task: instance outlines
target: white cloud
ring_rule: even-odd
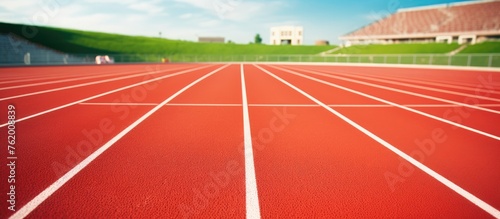
[[[159,5],[157,1],[141,1],[143,2],[130,4],[129,3],[128,8],[143,12],[151,14],[162,14],[160,13],[164,12],[164,8]]]
[[[139,0],[83,0],[88,3],[92,3],[96,5],[103,4],[116,4],[127,5],[137,3],[143,2]]]
[[[33,3],[35,2],[29,1],[10,1],[6,2],[2,2],[2,4],[0,4],[0,9],[3,9],[9,11],[24,11],[27,9],[32,10],[37,8],[37,5]]]
[[[180,15],[179,18],[184,19],[188,19],[193,18],[193,14],[191,13],[187,13]]]
[[[259,17],[265,14],[269,14],[274,11],[279,9],[286,5],[285,1],[277,0],[273,1],[229,0],[213,0],[209,1],[203,0],[173,0],[176,2],[186,4],[196,8],[201,9],[206,12],[221,19],[224,19],[232,21],[249,21],[249,19]]]
[[[3,3],[0,6],[0,11],[4,11],[7,13],[13,14],[13,17],[6,19],[1,20],[14,20],[18,23],[41,24],[46,24],[59,15],[64,6],[64,1],[61,3],[55,0],[37,1],[39,0],[25,0],[23,1],[16,0]]]
[[[221,21],[216,19],[212,19],[210,20],[206,20],[199,23],[199,26],[202,27],[213,27],[218,26],[221,22]]]
[[[191,5],[192,6],[200,8],[207,10],[209,10],[214,9],[211,6],[211,1],[201,0],[174,0],[174,1]]]
[[[239,21],[249,21],[254,19],[259,18],[265,15],[267,16],[271,14],[275,11],[285,6],[285,3],[277,1],[263,2],[253,2],[247,1],[249,2],[242,2],[226,12],[222,18],[230,20]]]
[[[129,9],[140,12],[147,13],[150,15],[156,15],[160,14],[165,15],[164,13],[165,9],[162,5],[162,2],[159,0],[103,0],[84,0],[84,1],[97,7],[102,6],[99,8],[107,9],[105,8],[107,7],[102,5],[119,6],[124,6]],[[112,8],[115,9],[117,8]]]
[[[247,43],[253,40],[253,36],[258,32],[264,37],[268,35],[268,28],[266,24],[271,20],[279,21],[288,20],[288,16],[279,18],[279,12],[287,3],[282,0],[272,0],[268,2],[261,0],[135,0],[25,0],[13,1],[9,0],[8,4],[0,5],[0,20],[8,22],[55,26],[65,28],[144,36],[158,36],[158,32],[162,32],[163,38],[179,39],[196,41],[198,36],[221,36],[238,43]],[[48,2],[62,2],[57,9],[43,20],[39,15],[38,22],[33,22],[33,15],[38,12],[47,14],[43,9],[43,4]],[[171,19],[161,19],[169,15]]]

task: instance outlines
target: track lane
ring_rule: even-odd
[[[135,121],[151,107],[137,108],[129,111],[126,117],[109,107],[95,106],[72,106],[51,114],[16,124],[17,140],[18,166],[16,186],[17,197],[16,202],[16,210],[20,208],[76,165],[97,149],[105,142],[109,140],[128,125]],[[7,179],[7,166],[2,165],[0,177]],[[6,127],[1,127],[0,133],[1,139],[6,139]],[[5,218],[13,212],[1,210],[1,218]],[[7,193],[7,187],[1,186],[0,191],[3,195]],[[0,204],[1,209],[7,209],[5,201]],[[17,106],[17,111],[24,110]]]
[[[329,74],[343,77],[356,80],[373,83],[380,85],[411,91],[419,93],[424,93],[430,91],[430,95],[440,97],[439,95],[444,94],[451,94],[450,97],[456,96],[463,97],[461,98],[468,97],[479,99],[492,100],[490,101],[500,102],[500,92],[498,92],[500,89],[500,83],[495,83],[494,81],[490,81],[488,77],[480,76],[476,79],[474,88],[463,89],[444,87],[421,85],[414,83],[403,82],[385,79],[381,79],[376,75],[364,76],[355,74],[345,73],[341,73],[325,69],[323,70],[315,70],[316,72]],[[289,68],[296,70],[300,69],[307,70],[303,68]],[[446,96],[441,97],[446,99]]]
[[[104,144],[145,113],[154,107],[153,106],[122,108],[115,108],[111,106],[96,106],[74,105],[53,113],[17,124],[17,129],[19,140],[17,144],[19,157],[30,162],[22,162],[23,169],[28,170],[19,172],[18,177],[23,179],[18,185],[18,191],[24,195],[17,202],[17,209],[25,204],[76,165],[100,148]],[[195,80],[177,80],[173,77],[161,82],[169,81],[169,85],[179,84],[175,86],[166,87],[161,90],[160,97],[166,94],[171,95],[178,91],[178,87],[183,87]],[[202,69],[191,74],[206,75],[209,69]],[[6,133],[6,127],[1,127],[2,135]],[[130,95],[126,89],[121,95]],[[23,109],[16,105],[17,112]],[[1,171],[3,176],[8,171]]]
[[[349,87],[350,84],[354,84],[359,87],[360,91],[367,92],[373,91],[379,93],[382,97],[386,99],[396,101],[395,97],[399,97],[399,96],[425,99],[432,100],[444,103],[454,104],[458,105],[462,105],[480,110],[486,111],[497,114],[500,114],[500,112],[494,111],[484,108],[459,102],[460,101],[464,101],[464,99],[472,99],[479,104],[497,104],[497,101],[485,100],[477,98],[467,97],[457,97],[456,95],[444,94],[439,94],[439,96],[433,96],[428,94],[433,92],[432,91],[418,90],[418,92],[412,92],[407,89],[409,88],[399,89],[394,86],[384,86],[377,83],[372,83],[359,80],[350,79],[329,74],[320,73],[311,71],[306,71],[298,70],[297,72],[322,79],[337,84],[341,86]],[[391,93],[395,93],[399,95],[390,95]]]
[[[171,69],[151,71],[145,71],[137,72],[133,74],[124,75],[120,76],[109,76],[104,78],[94,79],[89,79],[81,81],[76,82],[72,81],[55,84],[44,84],[39,86],[29,87],[24,87],[17,89],[10,89],[3,91],[0,97],[0,101],[10,100],[23,97],[40,95],[48,93],[55,92],[63,91],[90,86],[109,83],[118,82],[122,80],[133,79],[142,79],[147,78],[160,77],[165,74],[178,72],[180,71],[187,70],[187,68],[174,68],[176,69]]]
[[[469,87],[474,88],[478,77],[482,77],[487,78],[492,77],[493,81],[500,81],[500,75],[498,71],[458,69],[449,69],[415,68],[393,67],[372,67],[350,66],[311,66],[311,68],[322,69],[328,68],[333,71],[337,71],[347,73],[363,74],[369,76],[374,74],[378,76],[383,76],[397,78],[409,79],[421,81],[430,81]]]
[[[83,72],[85,76],[95,76],[102,72],[108,73],[119,72],[124,72],[136,70],[142,70],[146,65],[124,65],[117,64],[113,65],[93,65],[71,66],[40,66],[10,67],[0,68],[3,78],[0,84],[20,84],[32,81],[37,81],[51,79],[60,79],[77,78],[82,76],[82,69],[86,69]],[[14,77],[9,78],[9,75]]]
[[[434,116],[451,121],[489,133],[500,136],[500,130],[493,124],[500,123],[500,115],[489,112],[481,111],[477,109],[468,107],[461,106],[459,107],[452,107],[437,109],[432,107],[426,108],[414,108],[416,109]],[[320,75],[313,74],[309,74],[306,72],[296,71],[299,73],[332,83],[366,93],[387,100],[400,104],[406,104],[414,99],[422,99],[418,97],[398,92],[392,92],[382,89],[370,89],[374,87],[352,82],[344,81]],[[469,105],[483,109],[487,109],[495,111],[492,107],[475,106],[477,104],[482,104],[485,102],[491,102],[486,104],[492,104],[490,103],[499,104],[496,102],[485,101],[463,96],[462,99],[456,99],[458,103]],[[483,118],[481,119],[467,119],[472,116],[471,113],[477,118]],[[434,102],[433,104],[443,104],[442,102],[438,103]]]
[[[416,180],[405,184],[405,188],[392,192],[383,175],[391,166],[397,166],[400,161],[396,155],[323,108],[286,107],[286,113],[296,116],[289,119],[288,124],[277,132],[261,136],[257,134],[268,132],[277,114],[271,109],[263,108],[250,108],[252,131],[255,136],[254,145],[260,145],[254,149],[256,170],[262,214],[264,218],[284,217],[289,218],[376,217],[435,217],[443,214],[459,217],[470,216],[489,217],[486,213],[423,172],[415,171]],[[281,97],[293,103],[293,97],[298,93],[293,90]],[[250,83],[270,92],[276,88]],[[252,71],[251,76],[264,73],[260,71]]]
[[[158,104],[164,100],[164,95],[172,94],[176,91],[182,89],[184,84],[193,81],[198,78],[202,77],[206,73],[216,69],[222,65],[215,65],[204,70],[180,75],[170,78],[162,79],[154,82],[142,88],[134,87],[126,89],[122,91],[93,99],[85,102],[88,103],[100,103],[123,104],[131,103],[130,107],[135,107],[134,104]],[[116,106],[116,108],[122,108],[122,106]],[[210,80],[211,77],[206,79],[206,80]],[[199,82],[203,83],[204,81]]]
[[[397,147],[405,153],[415,155],[415,159],[425,160],[425,165],[434,170],[496,208],[500,208],[500,199],[495,186],[500,179],[500,174],[491,167],[500,165],[497,158],[500,154],[500,142],[462,129],[452,129],[449,125],[397,108],[353,108],[349,109],[341,108],[334,108],[341,113]],[[272,72],[307,92],[315,90],[313,85],[304,82],[304,78],[274,69]],[[332,87],[330,91],[335,93],[338,89]],[[425,147],[433,149],[427,149],[428,154],[420,155],[425,152]],[[445,135],[446,139],[437,141],[433,138],[444,138]],[[486,117],[485,120],[489,121],[491,117]],[[392,169],[397,170],[397,164]],[[351,86],[351,88],[357,89],[357,87]]]
[[[348,82],[331,78],[324,76],[319,75],[311,74],[301,71],[297,71],[298,73],[310,76],[316,78],[331,82],[338,85],[346,87],[352,86],[352,84],[355,84],[356,88],[363,92],[368,93],[375,93],[379,96],[383,98],[393,102],[397,102],[401,104],[443,104],[443,102],[426,98],[421,97],[417,97],[410,95],[406,94],[402,94],[394,95],[395,92],[393,91],[383,89],[369,86],[359,85],[352,82]],[[307,83],[312,83],[311,81]]]
[[[150,73],[151,74],[156,74],[162,71],[171,71],[187,69],[187,67],[181,67],[171,68],[160,70],[159,68],[155,69],[154,67],[146,66],[141,70],[130,71],[126,71],[111,73],[103,73],[98,75],[77,77],[76,78],[62,79],[40,81],[33,83],[26,83],[26,82],[10,86],[2,86],[0,89],[4,91],[2,97],[6,97],[35,92],[70,86],[75,86],[80,85],[91,82],[97,82],[105,80],[116,79],[130,77],[134,75],[138,77],[142,74]]]
[[[174,107],[164,106],[128,133],[44,202],[28,217],[36,218],[43,215],[62,215],[73,218],[88,217],[122,217],[126,216],[143,217],[182,217],[186,215],[197,217],[220,217],[243,218],[245,214],[245,189],[243,169],[242,139],[242,107]],[[221,71],[222,77],[215,77],[218,73],[204,79],[223,87],[223,82],[228,82],[231,93],[240,93],[233,84],[240,82],[232,74],[235,69],[231,67]],[[178,97],[182,99],[193,97],[193,100],[202,100],[194,94],[206,95],[202,92],[195,91],[191,93],[181,93]],[[197,84],[188,89],[204,90],[207,84]],[[205,101],[218,99],[217,93],[207,94]],[[165,98],[164,92],[158,92],[154,94]],[[224,174],[228,174],[229,178],[225,182]],[[219,172],[222,177],[214,180]],[[95,192],[89,195],[87,188]],[[71,197],[81,197],[76,199]]]
[[[160,110],[117,143],[84,169],[56,193],[39,206],[28,218],[36,218],[49,215],[54,216],[61,215],[72,218],[103,217],[158,217],[181,218],[185,215],[192,217],[220,217],[245,218],[244,191],[243,157],[238,148],[241,144],[241,108],[193,107],[172,107]],[[220,182],[213,179],[218,174],[223,175]],[[229,179],[224,182],[226,174],[229,174]]]
[[[247,79],[253,84],[250,89],[260,95],[252,95],[251,100],[257,104],[250,105],[251,111],[251,115],[257,115],[257,121],[252,120],[252,126],[258,126],[253,128],[254,138],[257,148],[254,149],[256,153],[265,152],[269,149],[268,146],[276,146],[275,154],[266,162],[261,163],[269,165],[261,168],[270,169],[278,164],[278,170],[272,170],[264,173],[268,174],[272,182],[263,186],[259,186],[259,191],[269,189],[267,186],[276,184],[276,176],[283,175],[283,173],[290,173],[286,176],[293,180],[279,179],[283,186],[291,185],[283,182],[295,183],[290,186],[272,191],[277,192],[281,191],[284,194],[295,195],[301,200],[319,200],[318,203],[331,203],[341,205],[334,208],[335,212],[331,211],[322,207],[315,206],[315,203],[309,202],[300,202],[300,206],[293,206],[294,202],[290,202],[286,195],[278,195],[270,193],[266,196],[266,200],[273,200],[277,202],[273,203],[263,203],[260,205],[267,205],[266,209],[272,212],[265,215],[280,216],[296,216],[300,217],[307,216],[322,216],[331,218],[331,215],[345,216],[358,215],[363,215],[367,216],[378,215],[385,217],[409,216],[420,217],[425,216],[430,217],[442,214],[450,215],[458,217],[489,217],[482,211],[471,210],[470,205],[460,201],[461,197],[456,197],[452,194],[442,193],[440,187],[435,185],[434,179],[424,179],[429,176],[415,170],[410,177],[406,178],[403,184],[397,184],[395,193],[401,194],[395,196],[400,202],[394,204],[394,196],[389,200],[387,193],[380,198],[381,191],[368,191],[371,182],[362,183],[363,177],[378,177],[384,174],[375,174],[363,168],[372,168],[371,171],[384,169],[396,172],[401,160],[391,161],[373,167],[372,163],[381,162],[377,159],[384,159],[386,155],[370,157],[374,153],[363,151],[358,145],[354,145],[361,151],[355,151],[350,147],[343,145],[339,151],[336,147],[334,151],[323,146],[317,150],[312,152],[312,148],[305,146],[317,143],[317,145],[325,145],[329,144],[337,146],[336,142],[344,142],[345,140],[335,138],[333,143],[332,136],[329,130],[337,130],[343,134],[347,129],[343,126],[338,128],[336,125],[338,121],[333,122],[325,118],[319,107],[313,107],[313,111],[308,107],[286,107],[287,112],[299,115],[309,114],[311,116],[303,119],[307,122],[301,122],[302,127],[296,129],[291,133],[292,139],[288,140],[281,139],[277,145],[259,142],[259,132],[266,128],[270,128],[270,121],[276,120],[276,112],[273,110],[284,108],[273,106],[263,106],[262,103],[272,104],[276,102],[280,102],[288,104],[292,103],[311,104],[311,102],[279,83],[270,82],[271,77],[264,75],[254,74],[256,69],[251,66],[244,67],[250,69],[248,74],[253,76]],[[68,217],[82,216],[82,215],[98,217],[103,215],[107,217],[122,217],[132,215],[139,217],[152,215],[163,216],[158,213],[157,206],[164,207],[168,210],[170,216],[175,216],[179,217],[183,216],[181,209],[189,210],[190,204],[192,204],[197,193],[192,189],[197,189],[202,190],[204,186],[214,182],[213,178],[210,174],[201,181],[199,177],[185,176],[183,170],[177,170],[171,160],[165,161],[172,153],[162,148],[160,153],[153,153],[156,151],[147,151],[143,156],[138,158],[128,159],[123,166],[107,169],[109,164],[109,159],[117,159],[117,157],[123,160],[127,158],[137,156],[137,152],[144,152],[144,148],[140,149],[131,148],[130,144],[142,145],[140,136],[150,135],[152,131],[140,131],[141,135],[136,135],[125,143],[127,151],[116,150],[106,160],[99,158],[95,160],[101,162],[94,168],[95,172],[87,173],[86,177],[79,183],[68,182],[81,188],[89,185],[94,186],[98,189],[109,190],[114,186],[112,193],[118,196],[123,195],[124,191],[130,191],[130,188],[134,188],[135,193],[125,194],[126,200],[130,200],[129,202],[119,199],[108,198],[103,199],[98,192],[92,193],[90,198],[94,203],[88,204],[81,200],[77,200],[77,202],[87,206],[99,208],[113,202],[119,203],[110,209],[104,209],[98,212],[92,211],[83,211],[77,208],[75,213],[67,211],[63,208],[71,209],[75,208],[73,200],[64,200],[61,204],[58,198],[51,198],[41,205],[48,209],[54,206],[59,206],[63,209],[61,214],[49,210],[35,209],[36,215],[43,216],[51,215],[55,217],[63,216]],[[226,72],[219,72],[222,74],[216,74],[210,77],[189,89],[184,94],[173,100],[174,104],[188,104],[192,102],[199,102],[212,105],[210,107],[202,106],[185,106],[178,105],[166,106],[164,110],[172,110],[167,113],[158,117],[158,121],[149,123],[148,128],[155,127],[159,130],[165,130],[165,122],[161,124],[161,121],[178,121],[179,123],[193,121],[192,123],[202,121],[207,118],[218,122],[209,122],[198,127],[195,124],[188,127],[181,126],[180,129],[186,132],[194,127],[195,133],[206,133],[200,139],[190,139],[191,142],[202,144],[213,139],[212,137],[218,138],[219,134],[211,134],[217,132],[227,133],[221,138],[225,138],[220,141],[225,146],[216,148],[222,148],[222,153],[212,155],[213,151],[207,152],[207,149],[202,152],[196,151],[199,147],[188,144],[189,155],[194,153],[201,158],[197,162],[202,159],[215,163],[202,168],[192,166],[192,162],[182,162],[182,160],[173,161],[177,165],[181,163],[194,173],[201,172],[207,172],[207,169],[216,169],[215,172],[219,170],[227,170],[228,166],[214,164],[230,157],[237,157],[242,154],[232,153],[233,148],[225,144],[234,144],[226,135],[234,135],[239,130],[233,130],[231,121],[226,121],[218,120],[218,115],[224,115],[232,118],[241,111],[241,105],[227,106],[215,106],[210,103],[229,103],[235,101],[241,100],[241,95],[236,92],[225,92],[223,91],[239,89],[233,81],[237,79],[238,71],[233,74]],[[222,188],[220,191],[228,189],[233,194],[229,194],[218,193],[215,198],[209,197],[208,204],[198,208],[194,205],[193,211],[186,211],[190,216],[213,217],[213,215],[236,217],[241,217],[244,213],[244,203],[242,208],[241,202],[244,195],[238,195],[235,200],[235,194],[241,194],[241,182],[239,177],[240,171],[236,172],[234,181],[231,174],[231,183],[235,182],[238,186],[230,186]],[[345,96],[343,93],[331,92],[331,88],[315,86],[310,90],[315,90],[319,93],[324,93],[324,99],[343,105],[347,102],[357,104],[361,104],[366,100],[371,101],[371,99],[354,95]],[[111,106],[105,105],[98,106],[84,105],[76,105],[60,111],[61,112],[70,109],[77,109],[73,115],[83,115],[84,109],[79,107],[88,107],[85,113],[89,114],[85,117],[89,122],[89,129],[97,128],[95,118],[90,118],[95,114],[88,112],[101,111],[96,107],[105,108],[120,119],[122,114],[117,114],[116,109]],[[178,89],[173,82],[169,80],[170,84],[161,82],[161,86],[155,86],[154,94],[148,93],[147,97],[138,102],[144,103],[159,103],[162,99],[162,95],[168,94],[166,87],[169,87],[174,90]],[[171,166],[169,173],[160,170],[149,172],[155,174],[143,173],[138,174],[138,180],[127,179],[127,183],[117,183],[119,178],[121,181],[124,175],[131,175],[130,172],[136,172],[143,171],[143,169],[134,164],[148,164],[148,166],[163,167]],[[196,186],[186,186],[177,190],[173,191],[170,182],[162,177],[166,174],[174,175],[180,178],[176,178],[171,182],[182,184],[188,181],[197,183]],[[122,93],[99,98],[98,102],[103,103],[119,101],[117,103],[123,102],[122,96],[129,94],[134,89],[129,89]],[[331,172],[340,173],[353,185],[350,186],[340,185],[344,182],[332,181],[331,177],[325,169]],[[339,161],[343,167],[334,169],[330,167],[324,168],[324,165],[329,163],[334,156],[340,156]],[[71,186],[69,193],[78,197],[87,195],[89,190],[73,191],[75,187]],[[387,209],[386,205],[393,205],[387,208],[393,212],[380,212],[377,210],[374,215],[368,211],[372,209],[364,209],[367,205],[373,208]],[[139,109],[147,111],[156,105],[144,105],[138,106],[126,106],[133,111]],[[354,111],[360,114],[372,114],[369,108],[365,111],[355,109],[351,111],[352,107],[347,108],[343,107],[338,107],[350,112]],[[350,160],[346,154],[358,157],[361,153],[364,160],[368,162],[365,164],[359,164],[359,160]],[[186,138],[193,138],[193,133],[184,134],[172,143],[177,144]],[[164,197],[171,198],[167,200],[177,200],[177,197],[182,200],[179,205],[164,204],[166,199]],[[151,142],[165,142],[165,139],[177,138],[164,135],[161,137],[151,139]],[[333,193],[330,191],[332,187],[328,185],[324,186],[325,182],[333,184],[344,190]],[[428,198],[434,196],[441,196],[436,199],[441,201],[435,205],[430,205]],[[378,180],[373,184],[383,187],[388,188],[387,181],[382,180]],[[297,139],[305,134],[311,136],[320,138],[320,140]],[[352,172],[353,166],[347,166],[353,163],[356,168],[361,167],[360,176],[356,175],[356,171]],[[287,210],[285,213],[276,211],[271,204],[278,204],[279,208]],[[101,179],[95,179],[95,173],[103,178],[111,179],[103,185]],[[178,150],[174,153],[186,157],[186,153],[184,153],[173,146],[168,149]],[[337,201],[332,203],[331,196],[329,200],[327,195],[339,196],[340,197]],[[322,130],[317,133],[310,134],[316,131],[319,123],[327,130]],[[364,139],[355,142],[357,143],[368,142],[366,148],[370,145],[371,140]],[[143,195],[151,192],[148,188],[153,188],[157,195]],[[293,191],[292,190],[296,189],[309,192],[313,192],[305,195],[299,192]],[[344,206],[341,198],[351,203],[350,206]],[[316,209],[324,209],[323,214],[316,212],[309,212]],[[378,198],[366,201],[362,201],[366,196]],[[344,150],[349,151],[341,155],[331,155]],[[304,184],[316,181],[317,179],[316,187]],[[209,154],[214,158],[210,159],[205,158],[202,154]],[[349,141],[361,139],[356,136],[347,135],[353,138]],[[416,204],[413,202],[418,202],[417,207],[412,210],[410,206]],[[225,210],[218,210],[215,206],[224,206]],[[174,110],[179,117],[173,117],[171,114]],[[68,131],[68,136],[76,131],[72,129]],[[413,176],[425,178],[423,179],[413,180]],[[143,210],[138,212],[129,210],[134,208]],[[219,81],[224,81],[224,86],[214,86],[213,83],[218,85],[223,84]],[[227,200],[233,201],[227,209]],[[464,120],[470,119],[476,121],[474,115]],[[494,157],[497,154],[490,154],[486,158]],[[307,177],[301,176],[304,172],[309,173]],[[325,187],[327,192],[326,194],[321,193]],[[422,187],[427,188],[425,192],[421,192]],[[146,160],[152,157],[159,159],[154,160]],[[235,169],[240,170],[239,165],[235,165]],[[298,180],[302,183],[296,184],[294,180]],[[274,133],[274,136],[281,135],[281,133]],[[184,191],[183,195],[178,194],[180,191]],[[391,116],[399,114],[397,113],[391,113]],[[151,175],[155,175],[155,177],[146,178]],[[265,89],[268,85],[272,89]],[[239,157],[236,164],[240,164]],[[213,129],[208,132],[204,129]],[[173,135],[179,130],[175,129]],[[110,172],[112,177],[107,177]],[[210,92],[204,92],[209,88]],[[148,161],[140,161],[141,158]],[[469,171],[472,167],[466,167]],[[59,195],[58,191],[53,195]],[[451,196],[451,204],[447,204],[450,200]],[[460,206],[466,206],[462,210]],[[231,66],[228,68],[235,68],[235,66]],[[206,94],[205,98],[200,96]],[[186,206],[180,207],[182,203]],[[292,208],[291,211],[285,208]],[[385,107],[379,111],[384,111]],[[135,116],[133,112],[130,116]],[[329,123],[334,123],[334,127]],[[401,130],[397,129],[393,133]],[[48,129],[45,133],[50,133]],[[213,146],[209,146],[208,148],[214,148]],[[107,151],[104,155],[111,152]],[[297,147],[296,144],[302,144]],[[265,145],[262,151],[262,145]],[[145,149],[150,149],[153,147],[149,147]],[[285,203],[279,203],[280,200]],[[80,173],[84,174],[85,170]],[[261,94],[267,96],[262,97]],[[45,124],[53,124],[49,122]],[[143,189],[142,185],[146,185]],[[192,195],[184,195],[188,193]],[[459,210],[455,210],[458,206]],[[407,149],[413,152],[414,150]],[[280,89],[277,91],[273,89]],[[323,122],[316,122],[320,120]],[[434,190],[438,191],[436,194]],[[424,210],[427,208],[431,210]]]
[[[331,70],[335,72],[351,75],[355,75],[372,77],[380,79],[386,79],[403,82],[407,82],[427,85],[431,85],[439,87],[454,87],[459,88],[473,89],[474,87],[469,83],[465,83],[457,82],[453,80],[433,80],[432,77],[427,76],[425,77],[421,77],[417,74],[407,75],[406,71],[407,71],[412,68],[397,68],[397,70],[390,70],[395,68],[379,67],[374,67],[371,72],[369,69],[363,68],[363,71],[356,71],[360,68],[345,66],[341,69],[331,66],[301,66],[302,68],[310,70]],[[420,69],[420,71],[430,71],[439,74],[443,71],[458,71],[456,70],[430,69]],[[498,74],[498,72],[491,72],[487,71],[485,75],[476,75],[477,78],[483,76],[486,80],[490,74]],[[461,70],[462,73],[467,70]],[[377,71],[373,71],[374,68]],[[391,74],[387,74],[388,71]]]
[[[231,65],[222,71],[201,82],[172,101],[171,104],[193,103],[198,104],[242,104],[241,87],[241,83],[237,83],[240,79],[240,72],[239,65]]]
[[[192,73],[200,69],[213,70],[218,66],[214,66],[202,67],[204,66],[172,73],[166,73],[161,76],[157,75],[149,76],[147,75],[141,78],[137,78],[84,87],[71,89],[71,92],[54,92],[43,94],[38,97],[34,96],[25,97],[21,98],[17,98],[12,101],[4,101],[0,102],[0,106],[8,104],[14,104],[24,110],[20,110],[17,119],[18,121],[47,113],[66,107],[85,101],[89,99],[94,99],[106,95],[110,92],[114,92],[126,89],[131,89],[135,92],[129,94],[129,98],[136,96],[136,99],[140,99],[143,95],[147,95],[147,91],[154,88],[158,81],[181,76],[188,77]]]
[[[300,94],[295,94],[293,100],[295,102],[288,102],[291,100],[282,97],[290,94],[291,89],[282,84],[277,81],[269,80],[270,78],[268,75],[256,73],[256,67],[251,65],[245,65],[245,75],[249,75],[246,78],[246,83],[250,86],[247,86],[247,96],[249,104],[315,104],[306,98],[299,95]],[[275,87],[275,89],[269,90],[261,89],[260,86],[265,87]]]

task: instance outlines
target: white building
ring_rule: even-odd
[[[270,44],[273,45],[302,45],[303,43],[303,27],[299,26],[283,26],[279,27],[272,27],[271,29],[270,40]]]

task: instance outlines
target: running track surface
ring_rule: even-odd
[[[166,65],[133,65],[0,68],[0,136],[2,140],[1,192],[1,218],[260,218],[336,218],[340,217],[423,218],[499,218],[500,200],[500,72],[400,68],[297,65],[209,64],[170,64]],[[7,134],[7,107],[10,103],[16,107],[15,212],[8,210],[9,171],[5,141]]]

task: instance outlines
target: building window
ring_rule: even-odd
[[[298,34],[300,37],[302,35],[302,31],[299,31]]]

